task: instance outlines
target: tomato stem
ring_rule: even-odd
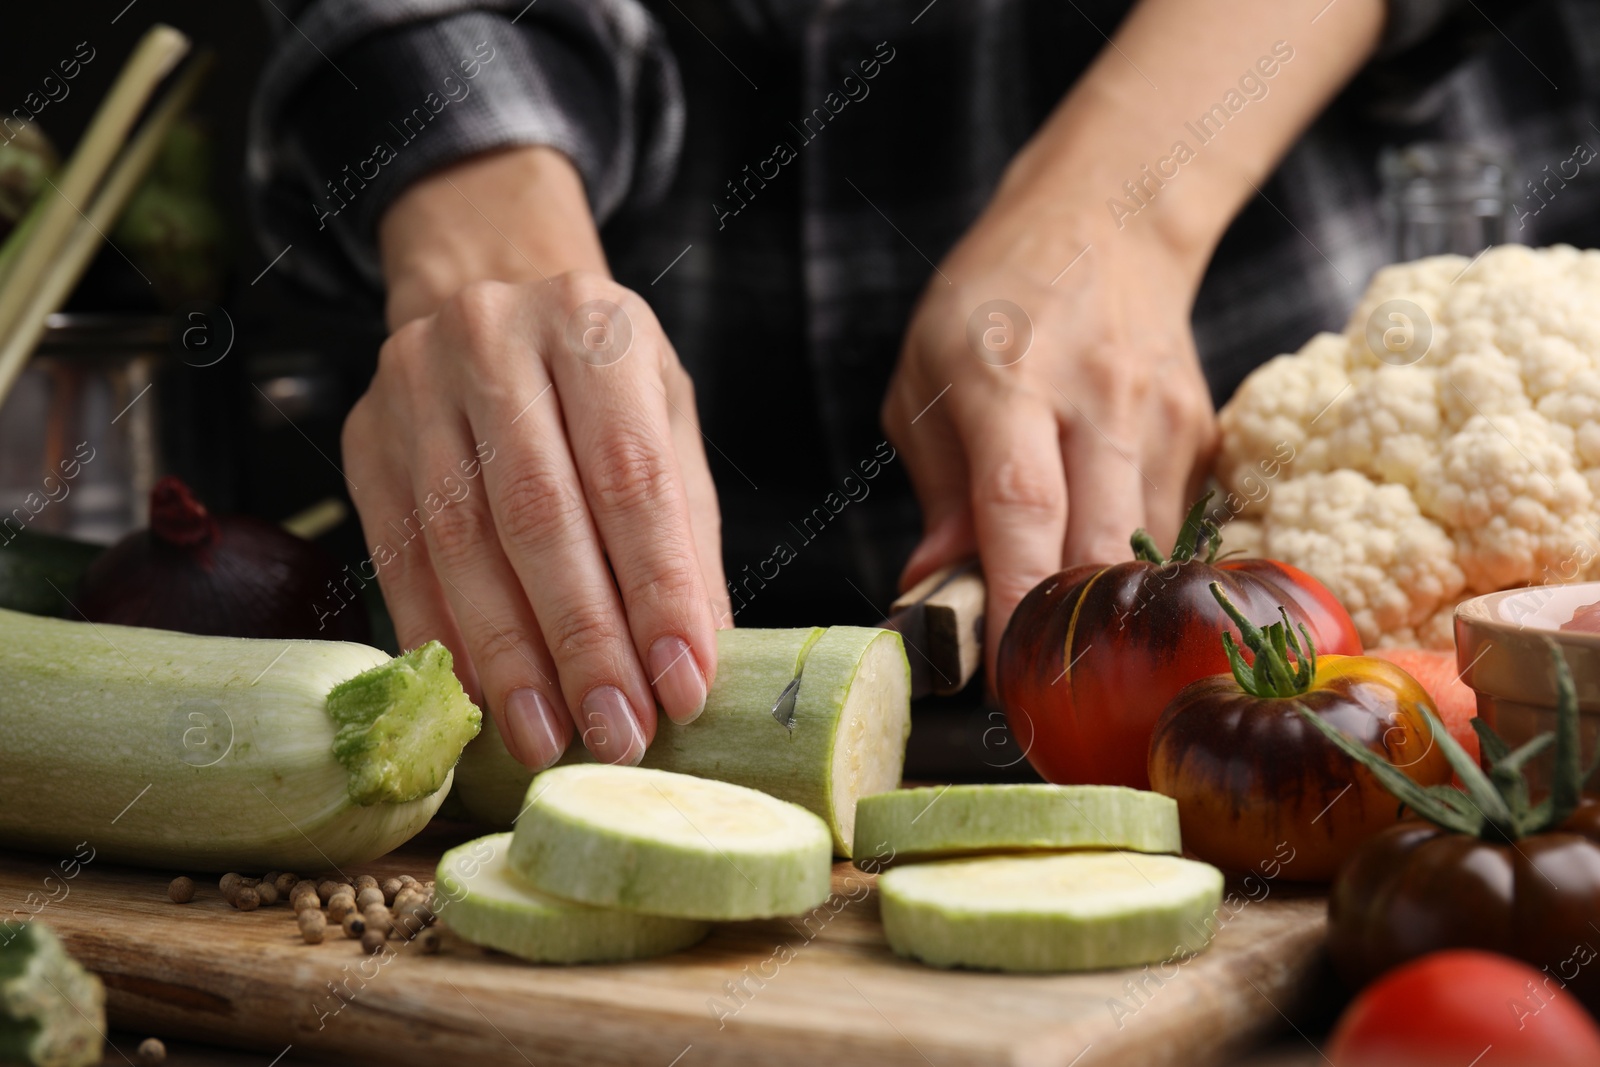
[[[1179,532],[1171,557],[1173,561],[1183,562],[1198,556],[1202,548],[1207,542],[1211,542],[1211,555],[1214,556],[1217,548],[1217,529],[1214,523],[1204,517],[1205,510],[1214,493],[1208,491],[1192,505]]]
[[[1144,527],[1137,528],[1129,539],[1136,559],[1162,567],[1170,562],[1180,564],[1197,557],[1203,548],[1209,547],[1206,562],[1213,562],[1220,547],[1219,529],[1214,522],[1204,516],[1205,510],[1214,493],[1208,492],[1192,504],[1179,533],[1170,556],[1165,555]]]
[[[1168,561],[1154,540],[1142,526],[1134,532],[1130,540],[1136,559],[1151,563],[1157,566],[1164,566]]]
[[[1271,624],[1264,630],[1246,618],[1224,593],[1219,582],[1211,582],[1210,589],[1216,600],[1240,631],[1242,642],[1253,654],[1254,664],[1247,664],[1230,631],[1223,629],[1222,640],[1236,681],[1245,692],[1264,698],[1284,698],[1302,695],[1310,689],[1314,677],[1316,653],[1312,638],[1303,623],[1299,628],[1305,643],[1303,648],[1294,634],[1286,611],[1280,606],[1281,622]],[[1292,653],[1294,664],[1289,661]]]

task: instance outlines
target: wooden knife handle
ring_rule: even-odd
[[[986,604],[986,584],[976,559],[964,563],[952,564],[929,575],[899,597],[891,607],[891,614],[918,603],[923,605],[927,637],[926,653],[936,668],[935,676],[950,679],[948,683],[935,685],[935,692],[941,695],[953,694],[964,688],[982,662],[984,613]]]

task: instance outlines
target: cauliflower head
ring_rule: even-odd
[[[1228,541],[1295,565],[1321,579],[1347,607],[1368,646],[1408,644],[1450,648],[1454,605],[1472,595],[1525,585],[1600,577],[1600,250],[1496,246],[1476,259],[1442,255],[1378,271],[1341,334],[1318,334],[1296,354],[1280,356],[1252,372],[1220,414],[1223,438],[1217,469],[1231,526]]]

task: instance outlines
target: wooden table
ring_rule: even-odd
[[[405,941],[373,958],[339,935],[318,946],[303,945],[287,906],[237,913],[206,883],[190,905],[173,905],[164,894],[170,875],[90,863],[70,882],[68,895],[40,911],[80,960],[104,977],[113,1025],[128,1034],[169,1036],[257,1051],[254,1061],[335,1055],[402,1065],[470,1064],[553,1067],[564,1064],[673,1065],[962,1065],[1222,1064],[1261,1046],[1327,991],[1323,958],[1325,897],[1286,884],[1255,882],[1251,900],[1238,885],[1211,950],[1179,967],[1077,975],[1024,976],[936,970],[894,957],[885,944],[870,878],[841,863],[824,921],[773,920],[719,925],[701,946],[661,959],[625,965],[538,967],[446,937],[442,953],[426,957]],[[445,824],[357,874],[430,876],[437,855],[471,833]],[[0,916],[22,905],[56,866],[52,858],[0,854]]]

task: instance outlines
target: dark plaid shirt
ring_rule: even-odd
[[[919,526],[898,462],[868,483],[844,479],[884,453],[877,413],[912,305],[936,263],[980,212],[1007,162],[1077,78],[1132,5],[1114,0],[401,0],[276,0],[266,14],[281,32],[254,106],[249,179],[267,254],[294,246],[281,265],[324,293],[378,299],[374,228],[384,208],[407,183],[439,165],[494,146],[546,143],[567,152],[582,172],[616,277],[650,301],[696,382],[711,463],[723,499],[727,568],[733,581],[785,559],[779,579],[743,584],[742,624],[866,620],[885,601]],[[1303,137],[1226,233],[1194,308],[1194,330],[1213,392],[1220,402],[1253,366],[1343,322],[1373,270],[1391,259],[1374,164],[1381,147],[1429,139],[1474,142],[1508,154],[1517,164],[1511,241],[1600,245],[1596,166],[1551,183],[1580,142],[1600,150],[1600,5],[1582,0],[1392,0],[1381,52]]]

